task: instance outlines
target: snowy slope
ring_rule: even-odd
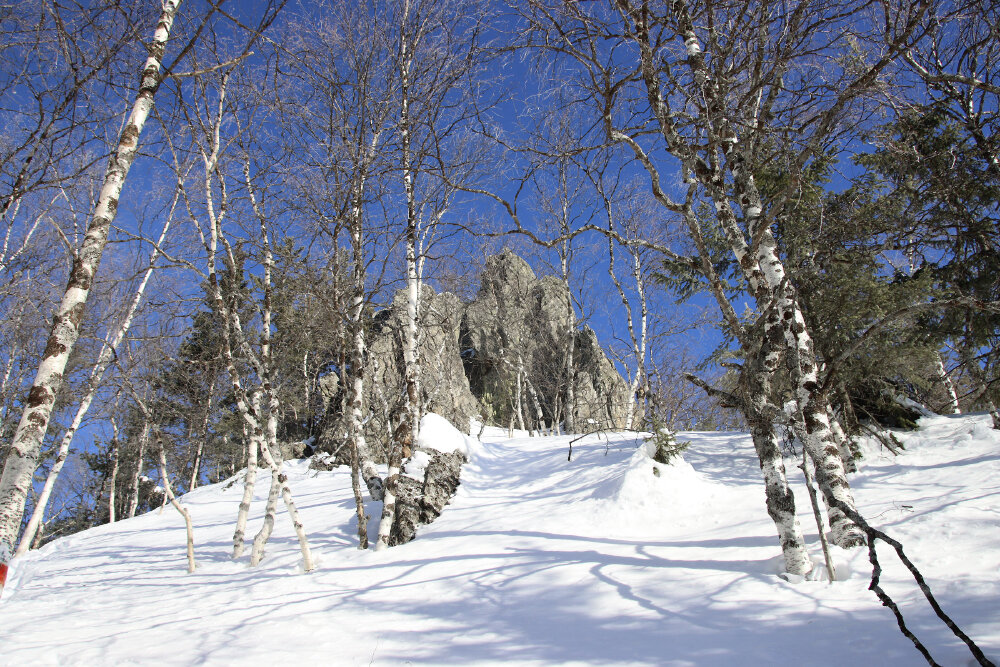
[[[256,570],[228,558],[241,485],[204,487],[182,498],[195,519],[198,572],[185,574],[183,519],[171,508],[61,539],[15,563],[0,608],[0,665],[383,664],[912,665],[923,661],[868,589],[867,552],[836,552],[836,566],[843,581],[788,583],[777,577],[781,554],[763,503],[763,489],[750,441],[745,434],[680,433],[691,444],[684,461],[653,475],[653,463],[637,451],[632,436],[590,437],[575,444],[573,461],[567,462],[567,437],[507,439],[496,433],[474,448],[457,496],[436,523],[423,529],[415,542],[380,553],[357,551],[347,471],[310,472],[303,461],[288,464],[289,476],[319,567],[314,573],[301,574],[296,540],[286,515],[281,514],[265,562]],[[893,461],[874,452],[852,480],[862,513],[904,543],[946,610],[992,656],[1000,652],[1000,436],[977,416],[924,418],[920,432],[903,436],[909,452]],[[912,628],[943,665],[969,665],[970,655],[934,616],[887,550],[879,549],[886,569],[883,582],[901,605]],[[817,539],[805,489],[797,488],[801,521],[811,544]],[[268,486],[266,473],[258,482],[252,530],[257,530]]]

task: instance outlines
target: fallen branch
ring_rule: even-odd
[[[879,530],[873,527],[857,512],[838,499],[830,498],[829,502],[864,530],[868,539],[869,558],[873,568],[869,589],[873,591],[882,603],[891,609],[903,634],[911,641],[932,667],[940,667],[939,663],[934,660],[927,649],[906,626],[899,608],[879,584],[881,569],[876,552],[876,540],[881,540],[892,547],[902,562],[910,572],[925,597],[938,617],[954,634],[966,644],[978,663],[983,667],[997,667],[994,663],[988,659],[980,648],[957,625],[941,608],[922,575],[905,554],[901,543]]]

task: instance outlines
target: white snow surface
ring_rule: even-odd
[[[420,419],[420,427],[417,440],[418,447],[435,450],[447,453],[458,451],[469,457],[478,449],[478,440],[465,435],[443,417],[434,413],[427,413]]]
[[[573,444],[573,461],[566,461],[570,436],[507,439],[502,431],[490,429],[472,450],[457,495],[435,524],[421,528],[414,542],[382,552],[357,550],[349,471],[312,472],[303,460],[285,466],[318,569],[306,575],[288,514],[280,514],[263,563],[257,569],[228,558],[242,483],[206,486],[180,498],[195,520],[197,572],[185,572],[184,521],[170,508],[63,538],[14,561],[0,607],[0,665],[353,665],[479,665],[918,665],[924,662],[868,588],[870,568],[866,549],[834,552],[840,581],[789,583],[778,577],[781,556],[749,436],[741,433],[678,433],[678,440],[692,443],[681,461],[666,467],[652,462],[633,434],[591,435]],[[984,415],[922,418],[920,431],[900,435],[907,452],[895,459],[872,448],[852,482],[860,510],[876,525],[903,542],[907,553],[923,572],[946,612],[992,656],[1000,655],[1000,437]],[[969,652],[937,619],[890,549],[879,547],[883,584],[900,605],[910,627],[943,665],[971,665]],[[787,462],[814,562],[822,562],[807,494],[792,460]],[[268,473],[261,471],[248,536],[259,526],[268,488]]]

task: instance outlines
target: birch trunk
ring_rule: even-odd
[[[801,464],[801,468],[803,472],[815,520],[827,570],[829,582],[832,583],[836,580],[836,572],[832,560],[827,539],[825,533],[816,493],[809,470],[810,464],[807,451],[803,449],[803,459]]]
[[[949,399],[948,406],[952,414],[961,414],[958,395],[954,384],[944,364],[943,357],[940,352],[936,352],[936,363],[939,379],[947,394]]]
[[[516,374],[515,405],[515,415],[519,430],[524,431],[525,429],[525,424],[523,416],[523,400],[522,396],[523,372],[523,368],[521,364],[519,364]]]
[[[744,411],[751,430],[751,435],[764,480],[767,511],[776,527],[785,563],[785,571],[791,574],[804,576],[812,570],[812,564],[796,513],[795,497],[788,481],[779,442],[772,421],[765,413],[766,403],[772,391],[771,378],[778,364],[778,354],[765,342],[754,358],[748,359],[744,372]]]
[[[831,425],[846,471],[852,473],[857,471],[856,454],[859,454],[856,446],[851,438],[846,433],[842,427],[838,419],[831,417]]]
[[[575,383],[575,335],[576,331],[575,314],[572,301],[572,296],[569,291],[569,284],[570,266],[569,261],[570,251],[569,240],[563,243],[560,257],[562,277],[567,286],[566,297],[566,307],[569,320],[566,332],[566,344],[563,373],[566,388],[563,412],[563,421],[567,434],[576,432],[575,414],[576,410]]]
[[[261,454],[272,473],[272,494],[274,490],[274,482],[278,483],[277,488],[284,502],[298,540],[303,558],[303,568],[306,573],[313,570],[314,566],[304,527],[296,507],[287,480],[287,476],[281,471],[281,462],[275,460],[272,455],[270,446],[266,444],[262,449]],[[268,508],[272,513],[270,494]],[[256,565],[259,561],[255,562],[251,557],[251,565]],[[255,538],[254,546],[255,552],[257,547],[257,541]],[[271,523],[273,527],[273,516]]]
[[[681,1],[670,4],[671,19],[676,23],[676,34],[683,39],[687,56],[684,63],[692,75],[697,97],[703,100],[702,112],[711,153],[710,163],[698,156],[699,149],[682,137],[661,86],[659,56],[650,41],[647,22],[650,17],[619,0],[619,7],[635,21],[635,29],[631,36],[640,50],[640,72],[666,148],[682,162],[685,178],[702,185],[713,201],[721,228],[761,310],[769,309],[764,335],[770,340],[782,340],[792,363],[796,395],[802,418],[796,431],[815,463],[818,482],[826,500],[835,500],[853,511],[855,507],[838,448],[830,426],[830,407],[819,380],[813,344],[793,288],[787,277],[767,221],[763,218],[763,205],[752,174],[743,153],[744,149],[728,111],[730,102],[724,95],[701,45],[688,5]],[[814,141],[820,141],[831,131],[844,105],[877,77],[888,61],[883,59],[862,74],[826,109],[814,134]],[[843,547],[864,544],[864,532],[835,506],[829,514],[835,542]],[[900,49],[915,27],[923,9],[910,19],[891,48]],[[745,237],[732,205],[738,201],[746,231]],[[633,141],[633,151],[650,165],[647,155]],[[732,173],[732,192],[727,187],[727,168]],[[803,161],[810,154],[808,150],[799,155]],[[724,164],[716,156],[725,157]]]
[[[629,385],[629,401],[627,407],[625,429],[632,430],[634,423],[635,413],[638,406],[639,392],[641,386],[645,386],[645,360],[647,340],[647,328],[648,314],[641,259],[638,253],[632,249],[627,250],[633,259],[633,276],[640,305],[640,332],[636,336],[631,303],[615,273],[615,258],[614,239],[609,235],[609,274],[618,292],[625,311],[628,332],[636,365],[635,373]],[[609,219],[609,228],[613,228],[611,207],[608,201],[607,212]]]
[[[525,374],[525,385],[535,411],[535,418],[536,430],[539,437],[543,436],[544,420],[544,413],[537,393],[533,385]]]
[[[236,525],[233,538],[233,547],[232,558],[237,559],[241,557],[245,548],[245,533],[250,509],[253,498],[257,474],[258,441],[249,438],[249,430],[244,422],[243,427],[244,441],[248,443],[247,450],[247,468],[244,478],[244,491],[239,507]]]
[[[787,573],[804,576],[809,573],[812,567],[796,512],[795,499],[788,482],[778,439],[769,420],[760,418],[748,419],[754,446],[758,458],[765,485],[766,509],[776,527]]]
[[[142,474],[143,462],[145,451],[145,447],[149,434],[150,425],[148,419],[144,419],[144,423],[142,432],[139,441],[139,447],[135,472],[131,479],[129,503],[128,518],[133,518],[137,512],[140,484],[140,478]]]
[[[196,568],[194,553],[194,541],[192,520],[189,511],[178,502],[171,488],[167,474],[165,457],[161,433],[155,428],[159,461],[159,468],[164,488],[165,496],[185,520],[186,532],[186,547],[188,567],[188,572],[193,573]]]
[[[215,377],[210,383],[207,395],[205,399],[205,408],[201,424],[195,453],[192,465],[192,474],[188,489],[190,491],[195,489],[198,483],[203,454],[208,435],[208,427],[211,413],[212,399],[215,389]]]
[[[410,94],[410,81],[413,64],[413,49],[417,48],[421,35],[419,29],[412,37],[414,43],[410,44],[410,0],[404,0],[400,41],[400,76],[401,94],[400,127],[402,155],[402,172],[407,215],[406,243],[407,297],[407,314],[405,343],[403,347],[407,410],[413,442],[417,440],[420,417],[420,371],[418,338],[420,322],[419,294],[420,290],[417,251],[419,232],[419,222],[416,203],[415,182],[416,173],[414,169],[411,147]]]
[[[272,278],[274,262],[267,219],[258,203],[250,175],[250,167],[248,159],[244,164],[244,175],[251,204],[260,226],[261,243],[264,250],[263,302],[261,310],[262,326],[259,366],[263,372],[263,393],[268,402],[265,437],[261,447],[261,454],[272,473],[272,493],[274,480],[279,484],[281,495],[298,540],[303,559],[303,570],[310,573],[314,568],[306,534],[290,490],[286,476],[281,469],[283,461],[274,459],[273,452],[278,451],[277,436],[277,424],[280,411],[280,403],[275,386],[271,339],[272,319]],[[254,558],[258,552],[256,538],[251,563],[255,565]],[[259,426],[260,412],[258,403],[255,417]]]
[[[113,431],[112,448],[113,446],[113,463],[110,475],[110,484],[108,501],[109,519],[109,523],[114,523],[116,520],[116,513],[115,506],[117,478],[119,469],[120,449],[118,435],[118,429],[116,421],[113,416],[110,421]],[[26,541],[23,536],[21,541]]]
[[[361,489],[359,458],[356,446],[356,442],[352,440],[350,444],[352,490],[354,495],[356,508],[356,513],[358,525],[359,549],[363,550],[367,550],[369,546],[367,531],[367,521],[368,517],[365,511],[363,495]]]
[[[396,496],[399,477],[402,466],[402,458],[401,443],[392,442],[387,477],[386,477],[383,496],[383,508],[379,524],[375,547],[375,551],[381,551],[387,549],[395,518],[396,506]]]
[[[272,469],[269,491],[265,509],[263,523],[253,541],[250,559],[250,566],[255,567],[260,563],[264,555],[264,548],[273,531],[276,515],[277,504],[281,489],[278,476]]]
[[[777,298],[777,306],[765,320],[765,336],[783,336],[787,354],[792,355],[796,397],[801,410],[802,420],[796,420],[796,434],[807,449],[815,464],[817,481],[828,504],[828,515],[834,544],[846,548],[863,545],[865,538],[863,531],[829,500],[834,499],[854,510],[855,506],[838,444],[831,426],[830,407],[827,396],[821,390],[813,344],[792,287],[784,274],[784,268],[778,256],[769,230],[764,230],[759,253],[760,265],[768,285]]]
[[[638,345],[633,341],[633,347],[637,360],[637,372],[630,389],[631,401],[629,407],[628,422],[626,428],[631,429],[635,427],[634,421],[635,411],[642,407],[643,397],[649,393],[645,390],[648,385],[645,360],[648,338],[648,307],[645,289],[645,281],[642,271],[642,262],[638,252],[633,251],[634,266],[633,271],[640,308],[640,327]]]
[[[360,473],[373,500],[383,500],[383,484],[364,434],[364,359],[366,347],[366,340],[363,322],[365,278],[363,247],[363,235],[360,219],[360,195],[358,195],[351,227],[351,239],[354,255],[354,295],[352,299],[351,318],[350,323],[352,330],[351,378],[350,415],[349,425],[351,438],[358,453]]]
[[[26,402],[26,406],[13,440],[0,482],[0,567],[6,568],[20,525],[27,496],[38,461],[57,392],[61,387],[66,364],[78,337],[85,307],[117,209],[124,182],[137,154],[138,140],[152,107],[154,97],[162,79],[161,66],[166,44],[181,0],[164,0],[158,24],[148,50],[149,55],[143,67],[140,86],[131,111],[120,135],[117,147],[108,166],[98,200],[81,245],[75,256],[66,290],[53,320],[47,345]]]

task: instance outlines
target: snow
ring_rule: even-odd
[[[574,443],[572,461],[566,461],[570,436],[508,439],[503,429],[486,429],[482,445],[433,419],[423,423],[421,438],[443,447],[469,447],[471,458],[453,503],[411,543],[379,553],[357,550],[349,471],[310,471],[305,461],[286,462],[288,478],[318,562],[316,571],[303,575],[295,536],[286,514],[280,514],[263,565],[253,569],[228,557],[242,485],[203,487],[181,498],[195,521],[197,572],[185,573],[184,521],[170,508],[61,539],[14,561],[0,607],[0,665],[206,664],[481,665],[920,665],[921,658],[868,588],[870,568],[866,550],[834,551],[839,582],[781,580],[781,553],[763,502],[763,486],[749,437],[741,433],[681,433],[678,438],[692,443],[681,460],[666,466],[653,462],[634,434],[591,435]],[[907,451],[896,459],[869,443],[861,471],[851,478],[860,509],[872,523],[901,540],[945,609],[992,657],[1000,652],[1000,437],[984,415],[922,418],[920,431],[899,435]],[[936,618],[890,550],[880,547],[884,586],[900,605],[909,625],[942,665],[970,665],[970,653]],[[789,461],[802,523],[815,563],[823,561],[801,475]],[[261,471],[250,526],[259,526],[268,487],[267,472]],[[377,517],[380,505],[371,502],[367,512]]]
[[[420,428],[417,440],[418,447],[435,450],[446,453],[458,451],[464,454],[468,457],[478,449],[478,443],[475,439],[465,435],[443,417],[434,413],[427,413],[420,419]]]

